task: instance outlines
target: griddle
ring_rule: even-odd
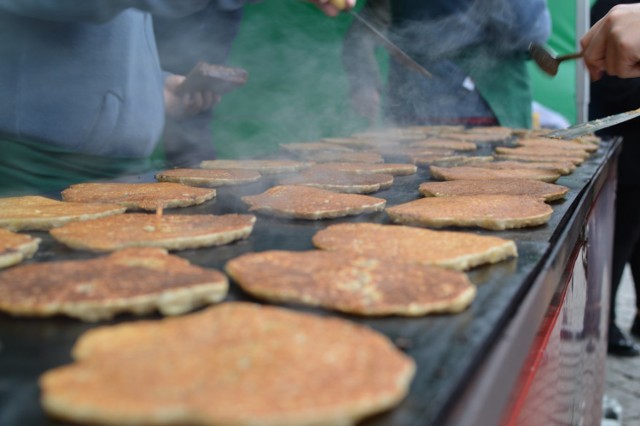
[[[418,368],[407,398],[397,408],[360,422],[364,426],[438,425],[442,423],[459,393],[469,381],[472,374],[481,367],[482,361],[537,276],[546,258],[558,242],[558,237],[569,221],[585,190],[612,154],[614,142],[604,141],[597,152],[571,175],[560,178],[557,183],[570,187],[565,200],[552,203],[554,211],[549,224],[535,228],[503,231],[465,230],[473,233],[511,238],[517,242],[519,257],[493,265],[476,268],[467,273],[478,288],[476,299],[466,311],[453,315],[436,315],[419,318],[388,317],[371,319],[289,304],[280,306],[321,315],[332,315],[367,325],[385,334],[402,350],[415,359]],[[43,319],[16,318],[0,314],[0,426],[61,425],[66,423],[47,418],[39,406],[38,376],[48,369],[71,362],[70,349],[80,334],[93,327],[141,319],[132,315],[121,315],[113,320],[92,324],[62,317]],[[246,252],[274,249],[295,250],[313,249],[311,239],[314,233],[331,224],[346,222],[390,223],[384,211],[340,219],[313,221],[283,219],[259,215],[252,235],[246,240],[220,247],[173,252],[199,265],[221,269],[228,260]],[[219,188],[215,199],[196,207],[166,210],[175,214],[230,213],[247,213],[247,208],[239,197],[262,192],[275,183],[271,177],[255,183],[241,186]],[[420,198],[417,188],[420,183],[429,179],[428,168],[420,168],[416,175],[396,177],[392,187],[370,195],[385,198],[390,206]],[[42,240],[39,251],[29,262],[90,258],[97,255],[67,248],[53,240],[46,232],[31,232]],[[261,302],[242,292],[232,281],[227,300]],[[151,175],[125,178],[130,182],[153,180]],[[484,147],[476,155],[484,155],[491,151],[489,144],[480,144]],[[142,319],[160,318],[151,314]]]

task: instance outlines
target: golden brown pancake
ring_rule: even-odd
[[[299,174],[279,180],[282,185],[301,185],[315,187],[343,193],[369,193],[388,188],[393,184],[393,176],[386,174],[369,174],[365,175],[352,172],[343,172],[335,170],[325,170],[312,168]]]
[[[285,151],[296,154],[300,153],[304,155],[309,153],[326,152],[340,152],[344,153],[349,152],[353,152],[353,150],[347,147],[341,146],[340,145],[324,141],[318,142],[309,142],[293,143],[279,144],[280,148]]]
[[[257,297],[271,301],[297,303],[362,315],[374,316],[389,315],[420,316],[432,313],[453,313],[462,311],[470,304],[476,294],[475,287],[462,272],[389,258],[379,259],[361,256],[348,252],[332,252],[316,250],[299,252],[274,250],[257,253],[248,253],[231,260],[225,265],[225,270],[243,290]]]
[[[585,159],[580,157],[570,156],[569,154],[565,155],[535,155],[513,154],[496,154],[495,158],[499,160],[506,161],[534,162],[570,162],[575,165],[579,165],[583,163]]]
[[[567,157],[585,159],[589,156],[588,152],[581,150],[568,150],[560,148],[555,148],[540,146],[542,147],[536,147],[523,146],[514,148],[506,147],[496,147],[495,150],[498,154],[514,155],[549,156]]]
[[[105,256],[88,260],[60,261],[19,265],[0,272],[0,311],[17,316],[47,317],[60,314],[88,321],[96,321],[111,318],[118,313],[129,312],[141,315],[157,310],[166,315],[177,315],[207,304],[217,302],[225,297],[228,285],[226,277],[218,271],[191,265],[187,260],[171,255],[161,248],[130,248]]]
[[[25,230],[47,230],[71,222],[91,219],[111,215],[123,213],[126,208],[116,204],[102,204],[63,202],[39,196],[24,196],[20,197],[0,198],[0,227],[14,231]]]
[[[156,180],[164,182],[173,182],[191,186],[204,187],[213,187],[244,184],[258,181],[261,177],[260,173],[252,170],[228,169],[201,169],[179,168],[162,171],[156,174]]]
[[[19,234],[0,228],[0,269],[20,263],[25,259],[31,258],[37,250],[41,240],[25,234]]]
[[[572,173],[576,168],[575,164],[568,162],[534,162],[512,161],[495,161],[490,162],[484,162],[473,164],[470,166],[475,167],[491,169],[539,169],[561,174],[562,175],[567,175]]]
[[[472,180],[457,180],[441,182],[426,182],[419,185],[419,192],[425,196],[446,197],[468,195],[492,194],[499,195],[525,195],[537,198],[541,198],[547,202],[560,199],[564,197],[568,191],[567,187],[543,182],[531,179],[506,179]]]
[[[363,256],[381,259],[391,258],[428,265],[434,265],[457,270],[466,270],[479,265],[499,262],[509,257],[517,256],[516,244],[511,240],[490,236],[483,236],[472,233],[437,231],[407,226],[366,223],[344,223],[329,226],[313,235],[313,244],[320,249],[340,252],[347,251]]]
[[[242,197],[242,200],[250,206],[249,210],[276,216],[313,220],[338,217],[380,211],[385,207],[386,200],[369,196],[357,194],[344,194],[317,188],[298,185],[280,185],[269,189],[262,194]]]
[[[234,241],[247,238],[252,231],[256,216],[235,214],[219,215],[164,215],[160,217],[151,214],[129,213],[99,219],[69,224],[51,231],[51,235],[60,242],[75,249],[103,252],[117,250],[129,247],[160,247],[169,250],[193,249],[227,244]]]
[[[346,320],[295,312],[291,310],[238,302],[222,304],[194,314],[157,321],[143,321],[93,329],[81,336],[73,349],[74,363],[48,371],[40,379],[43,408],[51,415],[75,422],[91,424],[264,425],[316,426],[323,425],[352,425],[362,418],[394,407],[405,397],[415,371],[415,362],[396,348],[388,338],[370,328]]]
[[[337,162],[358,163],[382,163],[384,160],[380,154],[376,152],[366,152],[362,151],[360,152],[349,152],[345,153],[333,152],[318,152],[305,157],[306,158],[317,163]]]
[[[439,228],[448,226],[469,227],[477,227],[494,230],[499,230],[537,226],[547,223],[552,213],[552,208],[541,200],[537,198],[526,196],[502,195],[474,195],[472,196],[442,197],[433,197],[425,198],[387,208],[386,211],[393,222],[411,225],[426,226]]]
[[[487,134],[468,132],[448,132],[441,135],[446,138],[469,142],[480,143],[498,142],[503,141],[509,137],[502,134]]]
[[[455,150],[456,151],[473,151],[477,149],[477,145],[471,142],[460,141],[451,139],[430,138],[424,140],[416,141],[412,141],[408,146],[413,147],[428,149],[438,148]]]
[[[417,172],[417,168],[414,164],[396,163],[383,163],[379,164],[365,163],[353,163],[337,162],[335,163],[324,163],[319,165],[313,166],[313,169],[327,169],[364,174],[380,173],[385,174],[389,174],[395,176],[399,176],[415,174]]]
[[[476,180],[499,179],[515,178],[524,179],[533,179],[545,182],[554,182],[561,176],[557,173],[538,169],[487,169],[467,166],[453,167],[438,167],[434,166],[430,168],[430,173],[433,178],[441,180]]]
[[[201,162],[201,168],[212,169],[241,169],[258,171],[260,173],[264,175],[294,172],[305,169],[311,166],[311,163],[291,160],[210,160]]]
[[[536,138],[525,138],[516,140],[515,143],[520,146],[533,148],[556,149],[562,149],[571,151],[588,152],[593,152],[597,151],[598,147],[597,145],[581,143],[581,142],[561,140],[542,137]]]
[[[168,182],[155,182],[153,183],[85,183],[73,185],[62,191],[62,197],[65,201],[95,203],[104,203],[119,204],[129,209],[155,210],[159,208],[165,208],[186,207],[201,204],[215,197],[216,189],[199,188]]]
[[[413,156],[422,155],[445,156],[449,156],[454,155],[455,151],[450,149],[434,148],[427,149],[419,147],[411,147],[404,145],[392,145],[388,146],[382,146],[375,149],[384,156],[398,158],[408,158]]]
[[[451,166],[468,165],[493,161],[493,157],[489,156],[468,156],[456,155],[450,156],[428,155],[419,154],[411,157],[410,161],[419,166],[442,166],[447,167]]]

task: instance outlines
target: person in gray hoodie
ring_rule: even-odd
[[[149,158],[160,138],[164,122],[165,100],[169,111],[194,110],[191,105],[171,105],[185,100],[172,95],[177,79],[167,79],[171,84],[165,86],[165,76],[160,67],[152,23],[152,15],[171,17],[187,16],[206,7],[210,0],[0,0],[0,158],[0,196],[55,191],[75,182],[106,178],[149,170]],[[335,12],[320,0],[314,0],[328,14]]]

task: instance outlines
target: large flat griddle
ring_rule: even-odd
[[[589,184],[601,171],[613,152],[614,143],[604,142],[600,149],[570,176],[562,177],[556,182],[571,188],[565,200],[553,203],[554,213],[549,224],[535,228],[497,232],[474,230],[467,231],[510,238],[517,242],[520,257],[496,265],[477,268],[469,272],[470,279],[479,286],[477,296],[470,308],[457,315],[438,315],[412,319],[397,317],[369,319],[317,309],[286,305],[292,309],[324,315],[334,315],[368,325],[390,337],[398,346],[416,360],[418,368],[408,396],[398,408],[365,421],[362,425],[436,425],[441,423],[474,372],[481,367],[484,358],[537,276],[541,273],[544,261],[558,244],[559,235],[567,227]],[[137,320],[134,316],[124,315],[113,321],[89,324],[66,318],[34,319],[15,318],[0,314],[0,424],[7,426],[49,425],[64,424],[45,417],[39,405],[38,376],[47,369],[71,362],[70,349],[81,333],[95,326]],[[312,221],[279,219],[260,215],[250,239],[222,247],[175,252],[198,265],[221,269],[227,260],[247,252],[274,249],[301,250],[312,249],[311,238],[315,232],[335,223],[363,221],[381,223],[390,222],[385,212],[332,220]],[[219,188],[217,198],[198,207],[170,210],[166,212],[183,214],[247,212],[246,206],[239,199],[244,195],[260,193],[275,182],[266,178],[258,183],[241,186]],[[429,179],[428,169],[420,168],[416,175],[395,178],[394,184],[390,189],[371,194],[386,199],[389,206],[419,198],[418,184]],[[47,233],[33,232],[35,236],[42,238],[41,248],[31,262],[87,258],[96,256],[89,253],[68,249],[54,241]],[[259,301],[245,294],[232,282],[227,300]]]

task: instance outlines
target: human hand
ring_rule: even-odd
[[[179,95],[177,89],[186,77],[181,75],[171,75],[165,79],[164,92],[165,110],[168,115],[174,118],[180,118],[197,115],[210,109],[221,100],[221,96],[211,91],[197,91]]]
[[[626,78],[635,77],[640,77],[640,30],[640,4],[622,4],[614,7],[583,36],[580,41],[584,55],[584,60],[593,81],[600,79],[605,71],[610,75]]]
[[[307,0],[314,4],[327,15],[333,17],[337,16],[342,10],[349,10],[356,6],[356,0]]]
[[[379,118],[381,101],[379,92],[374,88],[361,88],[351,92],[351,102],[354,112],[368,121],[371,126],[376,124]]]

